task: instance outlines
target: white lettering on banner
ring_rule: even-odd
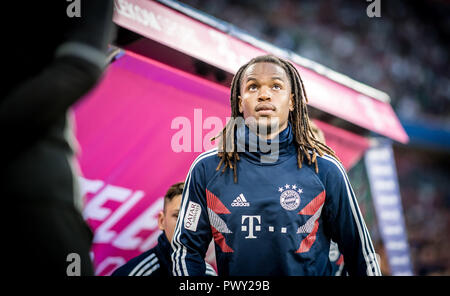
[[[123,202],[131,195],[132,191],[128,189],[111,185],[106,185],[104,189],[102,190],[87,203],[84,210],[85,215],[85,219],[103,220],[111,213],[111,209],[101,207],[109,200],[113,200],[119,202]]]
[[[189,41],[189,46],[193,48],[200,47],[204,47],[201,42],[197,38],[195,30],[189,26],[184,25],[177,22],[172,19],[160,14],[156,14],[157,19],[161,25],[163,32],[168,36],[177,38],[178,44],[179,45],[185,44]]]
[[[394,194],[388,194],[384,195],[380,195],[376,201],[375,201],[378,205],[383,206],[392,206],[397,204],[399,200],[398,201],[398,196]]]
[[[184,228],[194,232],[196,231],[198,222],[201,214],[201,208],[200,204],[190,201],[188,205],[184,220]]]
[[[399,225],[395,225],[393,226],[386,226],[382,229],[385,234],[388,235],[398,235],[403,233],[403,227]]]
[[[157,228],[158,224],[157,215],[163,208],[164,199],[161,197],[156,201],[146,210],[128,226],[120,232],[116,239],[112,242],[113,246],[126,250],[135,249],[142,243],[143,239],[140,237],[138,237],[139,233],[144,230],[152,230]]]
[[[412,271],[403,271],[399,272],[395,272],[391,275],[394,276],[410,276],[414,275],[410,272]]]
[[[83,197],[84,196],[88,193],[95,193],[101,188],[104,186],[104,182],[100,180],[93,180],[87,179],[81,176],[79,176],[78,179],[80,187],[80,193]]]
[[[395,190],[396,182],[395,184],[394,180],[390,179],[391,180],[376,180],[373,182],[373,186],[375,191],[391,191]]]
[[[143,239],[137,238],[133,238],[132,236],[145,229],[153,230],[157,225],[157,219],[156,215],[163,207],[163,200],[161,197],[154,202],[151,207],[130,223],[128,227],[124,229],[117,239],[113,241],[117,234],[113,228],[145,195],[144,191],[138,190],[134,192],[129,189],[111,185],[103,186],[105,182],[98,180],[89,180],[79,176],[81,191],[83,194],[90,193],[96,193],[85,206],[83,213],[85,219],[91,219],[103,221],[95,230],[93,243],[109,243],[113,242],[117,247],[125,249],[135,248]],[[101,207],[110,200],[115,200],[123,203],[114,211]],[[146,241],[146,246],[154,242],[149,236]],[[102,191],[97,192],[97,190],[103,187]],[[129,240],[127,243],[122,240]]]
[[[130,3],[125,0],[117,0],[114,2],[117,13],[123,16],[133,20],[145,26],[147,26],[158,31],[162,30],[160,25],[157,20],[154,13],[135,4]]]
[[[94,194],[98,191],[104,186],[104,182],[100,180],[92,180],[86,179],[83,177],[79,176],[78,178],[79,182],[79,187],[80,193],[83,198],[84,202],[86,202],[85,198],[87,193],[91,193]],[[84,209],[83,213],[83,217],[86,221],[87,217],[87,213]]]
[[[370,169],[373,176],[393,176],[393,170],[391,165],[389,164],[382,165],[376,164],[374,164]]]
[[[375,144],[366,154],[365,162],[366,166],[373,198],[382,240],[384,242],[389,265],[392,275],[395,275],[408,269],[412,268],[408,260],[409,256],[408,243],[405,234],[405,230],[403,222],[403,215],[400,192],[399,193],[394,157],[390,141],[379,139]]]
[[[193,48],[199,48],[203,46],[197,37],[195,29],[178,22],[174,21],[175,20],[151,10],[153,8],[147,9],[136,4],[123,0],[115,0],[115,9],[118,14],[134,21],[164,34],[172,38],[177,38],[177,45],[182,46],[187,43]]]
[[[94,243],[106,243],[111,241],[113,237],[117,236],[117,232],[111,229],[122,217],[126,215],[133,206],[145,195],[143,191],[137,191],[125,202],[105,221],[96,229],[96,233],[94,237]]]
[[[160,197],[138,216],[131,219],[126,227],[122,231],[114,228],[130,211],[134,207],[140,202],[145,195],[144,191],[140,190],[133,191],[133,190],[104,183],[102,180],[90,180],[79,176],[80,191],[84,196],[89,193],[94,195],[88,199],[83,211],[83,217],[86,219],[98,220],[102,223],[95,227],[94,232],[94,238],[93,242],[97,244],[111,244],[113,247],[124,250],[137,250],[141,253],[151,248],[156,242],[161,232],[157,230],[157,215],[163,208],[163,197]],[[105,273],[111,272],[126,262],[125,258],[119,257],[107,257],[100,262],[96,264],[96,275],[109,275]],[[111,201],[121,203],[116,210],[109,209],[104,205]],[[146,230],[153,232],[146,236],[141,233]],[[94,262],[94,252],[89,253]]]
[[[366,154],[367,159],[372,163],[375,163],[383,161],[389,161],[390,157],[390,153],[388,149],[386,148],[379,148],[375,150],[369,150]]]
[[[124,258],[120,257],[107,257],[107,258],[102,261],[102,262],[98,264],[97,268],[95,269],[95,273],[96,275],[100,274],[108,268],[110,268],[111,272],[118,268],[126,263],[126,261]]]
[[[409,257],[405,255],[403,256],[395,256],[393,257],[389,260],[391,264],[396,265],[408,265],[410,262]]]
[[[393,250],[391,251],[398,250],[405,250],[407,247],[406,243],[403,241],[389,241],[391,242],[386,243],[386,249],[389,250]]]
[[[208,31],[211,38],[217,42],[217,53],[222,56],[228,65],[232,69],[238,69],[240,65],[245,64],[244,60],[248,60],[246,57],[240,56],[236,53],[236,51],[231,48],[229,42],[229,37],[226,35],[211,29]]]
[[[399,220],[400,216],[400,212],[396,209],[394,210],[389,210],[383,211],[379,214],[381,219],[384,220]]]

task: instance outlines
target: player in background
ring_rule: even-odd
[[[184,186],[184,182],[179,182],[172,185],[168,190],[164,197],[164,205],[163,210],[158,215],[158,228],[163,231],[158,238],[158,242],[156,246],[149,250],[132,259],[125,264],[114,271],[112,276],[143,276],[166,277],[172,276],[172,271],[171,248],[170,243],[172,240],[175,227],[179,212],[181,200],[181,196]],[[205,274],[209,276],[213,276],[217,275],[212,266],[206,263],[206,269]]]

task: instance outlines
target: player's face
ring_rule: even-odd
[[[179,212],[180,208],[181,199],[181,195],[177,195],[170,201],[165,205],[165,210],[159,213],[158,222],[159,229],[164,231],[169,242],[171,243],[174,232]]]
[[[289,79],[284,69],[277,64],[265,62],[261,62],[250,65],[244,72],[242,77],[239,101],[239,110],[243,115],[245,120],[252,119],[258,126],[265,125],[274,127],[278,119],[278,129],[271,130],[272,137],[287,127],[289,112],[293,110],[293,96]]]

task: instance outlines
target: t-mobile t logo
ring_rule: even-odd
[[[261,230],[261,226],[260,225],[256,225],[254,228],[254,219],[256,219],[258,224],[261,224],[261,216],[255,216],[243,215],[242,218],[242,222],[240,223],[244,224],[248,217],[248,228],[247,230],[247,225],[242,225],[240,230],[244,232],[248,230],[248,235],[244,238],[249,239],[258,238],[254,235],[254,231],[259,231]]]

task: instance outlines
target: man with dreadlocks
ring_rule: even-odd
[[[172,244],[173,275],[205,275],[204,259],[210,240],[214,238],[218,275],[332,275],[332,266],[329,259],[330,241],[336,242],[344,256],[349,275],[381,275],[371,240],[346,173],[332,149],[315,137],[308,115],[306,92],[301,78],[295,67],[289,62],[271,55],[255,57],[237,71],[231,85],[231,105],[232,117],[218,137],[220,141],[217,148],[202,154],[194,161],[187,176],[181,207]]]

